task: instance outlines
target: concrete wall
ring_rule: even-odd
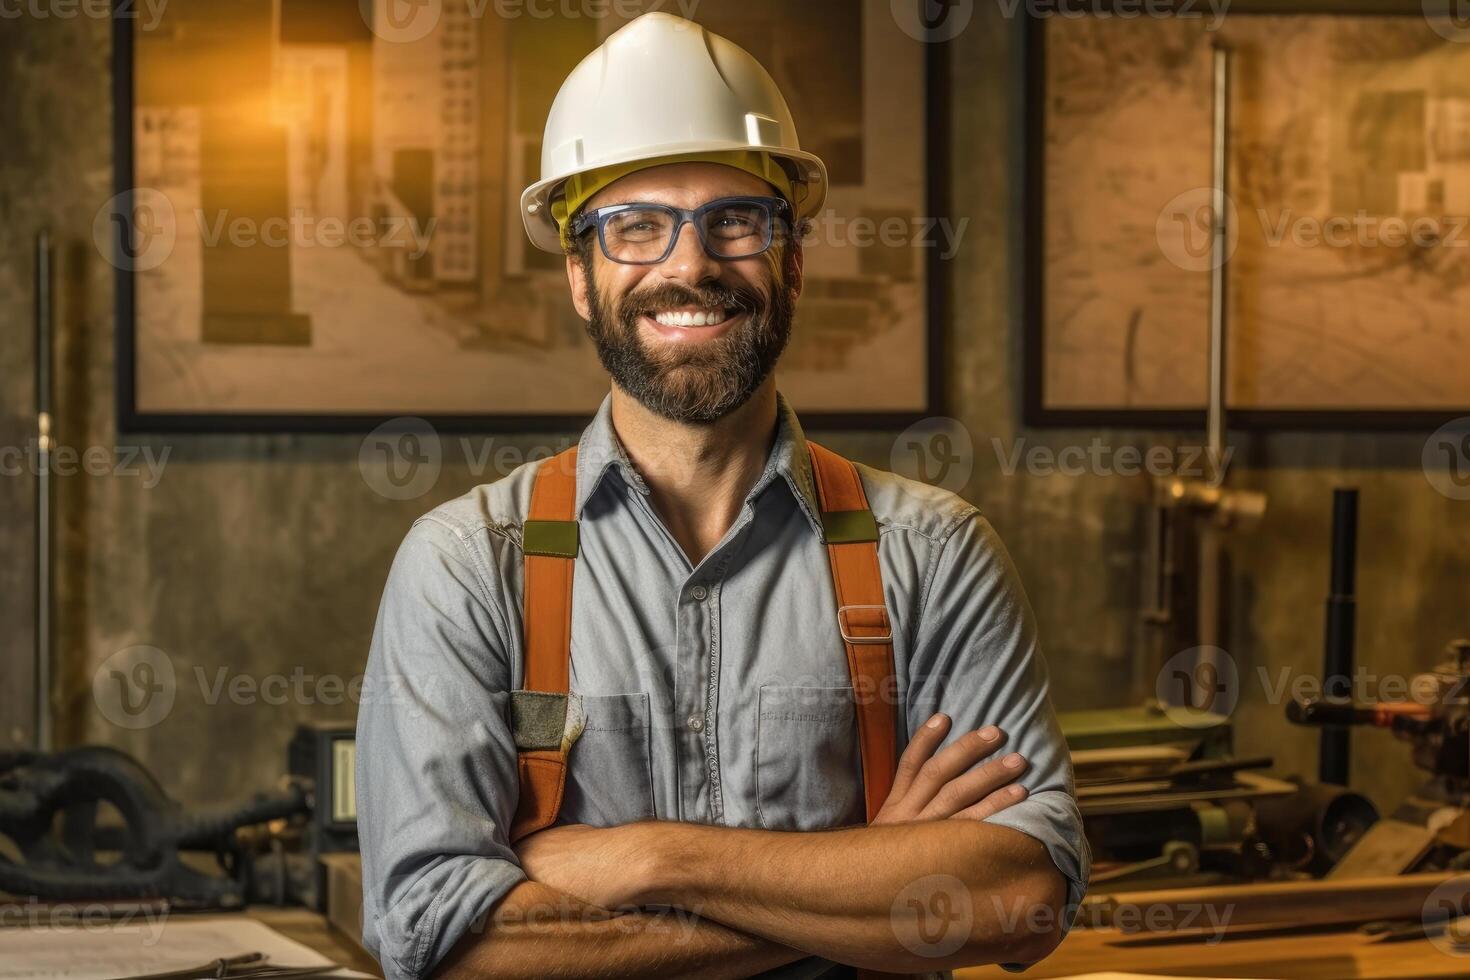
[[[126,475],[59,477],[59,650],[54,698],[61,742],[104,741],[136,753],[188,802],[215,801],[270,784],[283,767],[285,742],[298,720],[351,716],[350,706],[303,702],[238,704],[211,689],[238,674],[351,678],[361,671],[383,578],[397,544],[414,516],[478,481],[451,441],[439,483],[420,499],[396,503],[373,492],[358,469],[359,436],[121,436],[128,446],[169,454],[161,483]],[[1198,440],[1198,436],[1097,430],[1033,431],[1019,423],[1020,342],[1015,221],[1018,103],[1010,84],[1019,50],[1015,24],[1001,19],[998,5],[978,5],[974,22],[955,44],[948,193],[954,218],[969,218],[964,247],[947,269],[944,376],[950,413],[970,431],[976,447],[975,470],[965,493],[987,512],[1013,550],[1039,617],[1061,708],[1119,705],[1129,701],[1133,658],[1143,638],[1138,615],[1147,483],[1143,477],[1004,474],[996,448],[1086,446],[1095,436],[1113,447]],[[1425,434],[1241,436],[1236,483],[1271,495],[1265,523],[1232,541],[1230,648],[1245,679],[1237,747],[1276,754],[1283,772],[1315,767],[1315,737],[1280,723],[1281,705],[1268,705],[1256,671],[1311,670],[1319,664],[1331,487],[1348,482],[1363,487],[1360,659],[1378,672],[1410,672],[1428,664],[1445,641],[1469,632],[1470,503],[1451,501],[1430,488],[1418,464]],[[81,18],[0,22],[0,363],[0,434],[11,447],[26,439],[31,399],[29,243],[37,227],[48,223],[62,244],[60,395],[61,442],[79,448],[115,445],[112,271],[91,244],[91,222],[111,191],[109,23]],[[29,676],[30,477],[0,478],[0,622],[5,623],[3,735],[26,730],[14,692]],[[159,724],[134,732],[107,721],[93,696],[93,675],[112,654],[140,643],[166,651],[179,687],[172,710]],[[1381,732],[1358,735],[1354,779],[1386,806],[1419,781],[1402,748]],[[829,434],[834,449],[887,466],[894,433]],[[497,438],[520,453],[559,443],[563,435]]]

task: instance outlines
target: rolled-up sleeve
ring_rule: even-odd
[[[1033,613],[1005,547],[984,517],[972,513],[948,536],[931,575],[909,672],[908,711],[911,726],[921,725],[934,711],[943,711],[954,719],[950,739],[988,724],[997,725],[1006,735],[1005,751],[1018,751],[1030,765],[1020,780],[1029,792],[1025,800],[989,818],[990,823],[1011,827],[1040,841],[1070,885],[1065,926],[1069,928],[1084,894],[1091,860],[1076,799],[1070,755],[1048,695],[1048,673],[1038,642]]]
[[[490,594],[492,580],[456,530],[427,516],[415,523],[397,553],[381,601],[359,707],[356,776],[359,828],[363,867],[363,938],[390,980],[423,978],[488,910],[525,877],[507,838],[518,797],[517,756],[506,713],[512,675],[506,626]]]

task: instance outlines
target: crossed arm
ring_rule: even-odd
[[[899,764],[893,790],[871,826],[810,833],[761,831],[653,821],[603,829],[564,825],[522,840],[518,853],[529,880],[513,888],[493,911],[484,929],[464,936],[436,974],[445,980],[507,976],[747,976],[814,954],[858,967],[897,972],[931,971],[987,962],[1031,962],[1048,954],[1060,937],[1067,884],[1041,843],[1024,834],[982,821],[1026,796],[1016,779],[1026,768],[1017,754],[993,758],[1006,737],[992,726],[965,734],[937,753],[951,722],[937,714],[912,738]]]

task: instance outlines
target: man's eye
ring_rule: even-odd
[[[710,229],[725,238],[758,234],[758,223],[748,215],[727,213],[717,217]]]
[[[664,215],[645,212],[634,212],[615,216],[608,225],[609,229],[617,234],[625,236],[649,236],[661,233],[667,228],[668,222]]]

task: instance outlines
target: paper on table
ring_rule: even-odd
[[[322,966],[332,961],[256,921],[243,917],[191,917],[161,914],[155,919],[135,919],[127,924],[82,920],[63,926],[0,928],[0,980],[106,980],[194,967],[219,958],[254,952],[266,953],[271,963],[289,966]],[[361,977],[365,975],[344,969],[327,975],[333,977]]]

